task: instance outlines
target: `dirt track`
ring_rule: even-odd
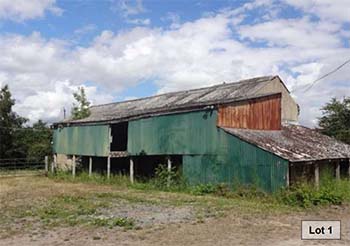
[[[305,245],[350,245],[350,206],[336,206],[324,209],[317,209],[316,211],[267,213],[261,212],[251,214],[239,209],[231,209],[225,210],[222,216],[214,217],[206,216],[202,219],[192,217],[195,210],[191,211],[188,205],[178,205],[171,210],[171,206],[165,206],[151,205],[149,210],[146,204],[133,201],[132,206],[124,205],[130,208],[127,212],[132,212],[134,216],[154,218],[154,214],[165,213],[163,217],[167,219],[148,223],[147,225],[128,230],[118,227],[111,228],[105,227],[89,227],[78,225],[72,227],[68,226],[58,226],[47,229],[38,226],[31,227],[25,226],[30,218],[22,218],[15,223],[5,225],[15,231],[9,235],[6,231],[0,231],[1,238],[0,245],[80,245],[84,246],[95,245],[198,245]],[[1,214],[6,213],[5,208],[12,208],[18,203],[30,203],[31,199],[38,200],[44,200],[61,193],[81,196],[97,192],[114,192],[113,187],[82,184],[58,183],[44,178],[33,181],[26,178],[16,178],[16,180],[0,180],[0,188]],[[315,219],[342,220],[342,241],[300,241],[300,224],[302,219]],[[149,195],[164,201],[174,199],[173,194],[153,193]],[[129,196],[133,195],[144,197],[143,193],[125,190],[119,190],[118,194],[124,192]],[[123,206],[114,206],[114,213],[123,213]],[[198,199],[184,195],[186,199]]]

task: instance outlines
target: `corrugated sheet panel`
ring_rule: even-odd
[[[220,149],[218,149],[218,155],[187,155],[183,157],[183,174],[190,184],[209,183],[249,184],[253,184],[267,191],[275,191],[286,185],[286,176],[288,168],[288,161],[278,157],[255,146],[241,140],[222,131],[219,134]]]
[[[128,131],[128,152],[134,155],[143,154],[153,155],[164,154],[193,154],[214,153],[216,152],[215,143],[219,129],[215,128],[217,116],[217,111],[201,111],[182,114],[178,114],[165,116],[161,116],[137,120],[129,122]]]
[[[87,126],[71,127],[67,127],[60,129],[55,129],[54,134],[54,144],[53,148],[55,153],[68,154],[82,155],[93,156],[108,156],[109,152],[110,145],[109,134],[109,125],[100,126]]]
[[[251,129],[270,130],[277,130],[281,129],[281,94],[272,95],[264,97],[257,99],[252,99],[245,102],[239,103],[232,105],[227,106],[227,105],[220,106],[218,112],[218,126],[224,127],[241,128]]]

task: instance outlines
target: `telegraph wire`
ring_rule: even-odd
[[[318,78],[309,84],[308,87],[302,92],[307,92],[309,90],[319,81],[327,77],[336,72],[349,63],[350,63],[350,58],[348,59],[340,65],[334,69]],[[292,93],[302,88],[303,87],[298,87],[300,88],[297,88],[291,91],[291,93]],[[306,84],[305,86],[307,86]]]

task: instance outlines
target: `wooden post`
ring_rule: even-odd
[[[72,164],[72,176],[75,177],[76,175],[76,157],[77,156],[73,155]]]
[[[339,180],[340,178],[340,161],[338,160],[337,159],[336,164],[335,171],[336,179]]]
[[[54,173],[55,171],[56,166],[57,168],[57,154],[54,154],[53,156],[54,160],[51,165],[51,172]]]
[[[319,187],[319,165],[316,161],[314,165],[315,179],[315,184],[318,189]]]
[[[92,157],[89,157],[89,175],[91,178],[92,174]]]
[[[132,157],[130,157],[130,181],[133,185],[134,181],[134,162]]]
[[[45,171],[47,174],[49,170],[48,163],[48,156],[45,156]]]
[[[167,187],[170,187],[171,181],[171,160],[170,155],[167,159],[167,168],[168,174],[167,183]]]
[[[111,167],[110,162],[111,158],[109,155],[107,158],[107,179],[111,178],[110,177],[110,169]]]
[[[350,157],[348,160],[348,176],[350,180]]]

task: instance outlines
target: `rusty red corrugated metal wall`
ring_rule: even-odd
[[[270,130],[281,130],[281,94],[273,95],[238,103],[234,105],[227,105],[219,106],[218,113],[218,120],[217,124],[222,127],[243,128],[249,129]]]

